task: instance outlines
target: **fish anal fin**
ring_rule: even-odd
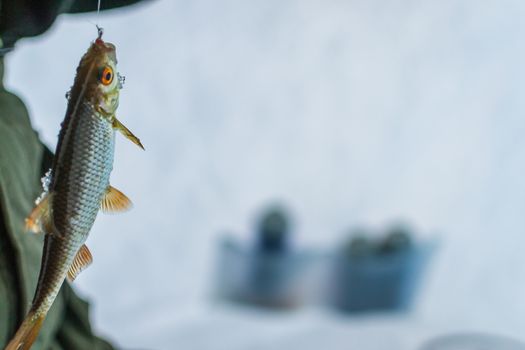
[[[26,230],[35,233],[40,233],[43,231],[47,233],[53,232],[53,227],[51,214],[52,194],[48,193],[40,200],[29,215],[25,220],[25,226]]]
[[[67,278],[69,282],[73,282],[81,271],[82,271],[86,268],[92,263],[93,259],[91,253],[86,245],[82,245],[75,257],[69,269],[67,274]]]
[[[111,186],[108,186],[101,203],[101,210],[106,213],[110,213],[121,212],[128,210],[132,207],[132,203],[130,199],[120,191],[115,188]]]
[[[135,144],[144,150],[144,147],[138,137],[137,137],[125,126],[115,117],[113,119],[113,128],[119,131],[127,138]]]

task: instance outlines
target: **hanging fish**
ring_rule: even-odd
[[[115,45],[102,41],[102,30],[99,28],[99,35],[82,58],[76,72],[74,83],[68,95],[68,104],[66,114],[61,129],[52,167],[44,182],[44,192],[26,221],[26,228],[36,233],[43,232],[45,236],[40,273],[36,290],[30,310],[6,350],[23,350],[30,349],[38,334],[48,311],[53,303],[65,279],[73,281],[82,270],[92,263],[92,256],[85,242],[99,210],[107,212],[119,212],[130,208],[131,202],[124,194],[109,184],[109,178],[113,167],[115,130],[120,131],[126,137],[143,149],[141,142],[117,119],[115,114],[119,103],[119,92],[122,81],[116,70],[117,61]]]

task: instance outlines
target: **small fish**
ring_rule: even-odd
[[[5,350],[29,350],[38,334],[48,311],[53,303],[65,279],[73,281],[81,271],[91,264],[92,256],[85,243],[99,210],[107,212],[116,212],[123,211],[131,207],[131,201],[121,192],[110,185],[109,180],[113,165],[115,134],[116,129],[137,145],[144,149],[139,139],[120,122],[115,115],[119,102],[119,93],[122,81],[116,70],[117,61],[115,45],[102,41],[102,30],[82,58],[76,72],[74,83],[68,95],[68,104],[65,118],[62,124],[52,168],[44,180],[44,192],[37,201],[36,206],[26,220],[26,228],[36,233],[43,232],[45,236],[40,273],[36,290],[29,312],[13,338]]]

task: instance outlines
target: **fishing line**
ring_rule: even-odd
[[[101,0],[98,0],[97,11],[97,24],[98,26],[99,14],[100,14]]]
[[[98,0],[97,9],[96,22],[96,26],[98,33],[98,39],[102,39],[101,38],[103,34],[103,27],[102,29],[99,25],[100,11],[101,4],[101,0]]]

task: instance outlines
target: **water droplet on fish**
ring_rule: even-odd
[[[52,170],[51,168],[45,173],[44,177],[42,177],[41,181],[43,189],[47,192],[51,181]]]
[[[117,74],[119,85],[118,84],[119,89],[122,89],[125,82],[125,76],[124,76],[117,72]]]
[[[50,168],[41,179],[41,180],[43,191],[39,197],[35,200],[35,204],[38,205],[43,199],[47,194],[49,191],[49,186],[51,182],[52,173],[52,169]]]

